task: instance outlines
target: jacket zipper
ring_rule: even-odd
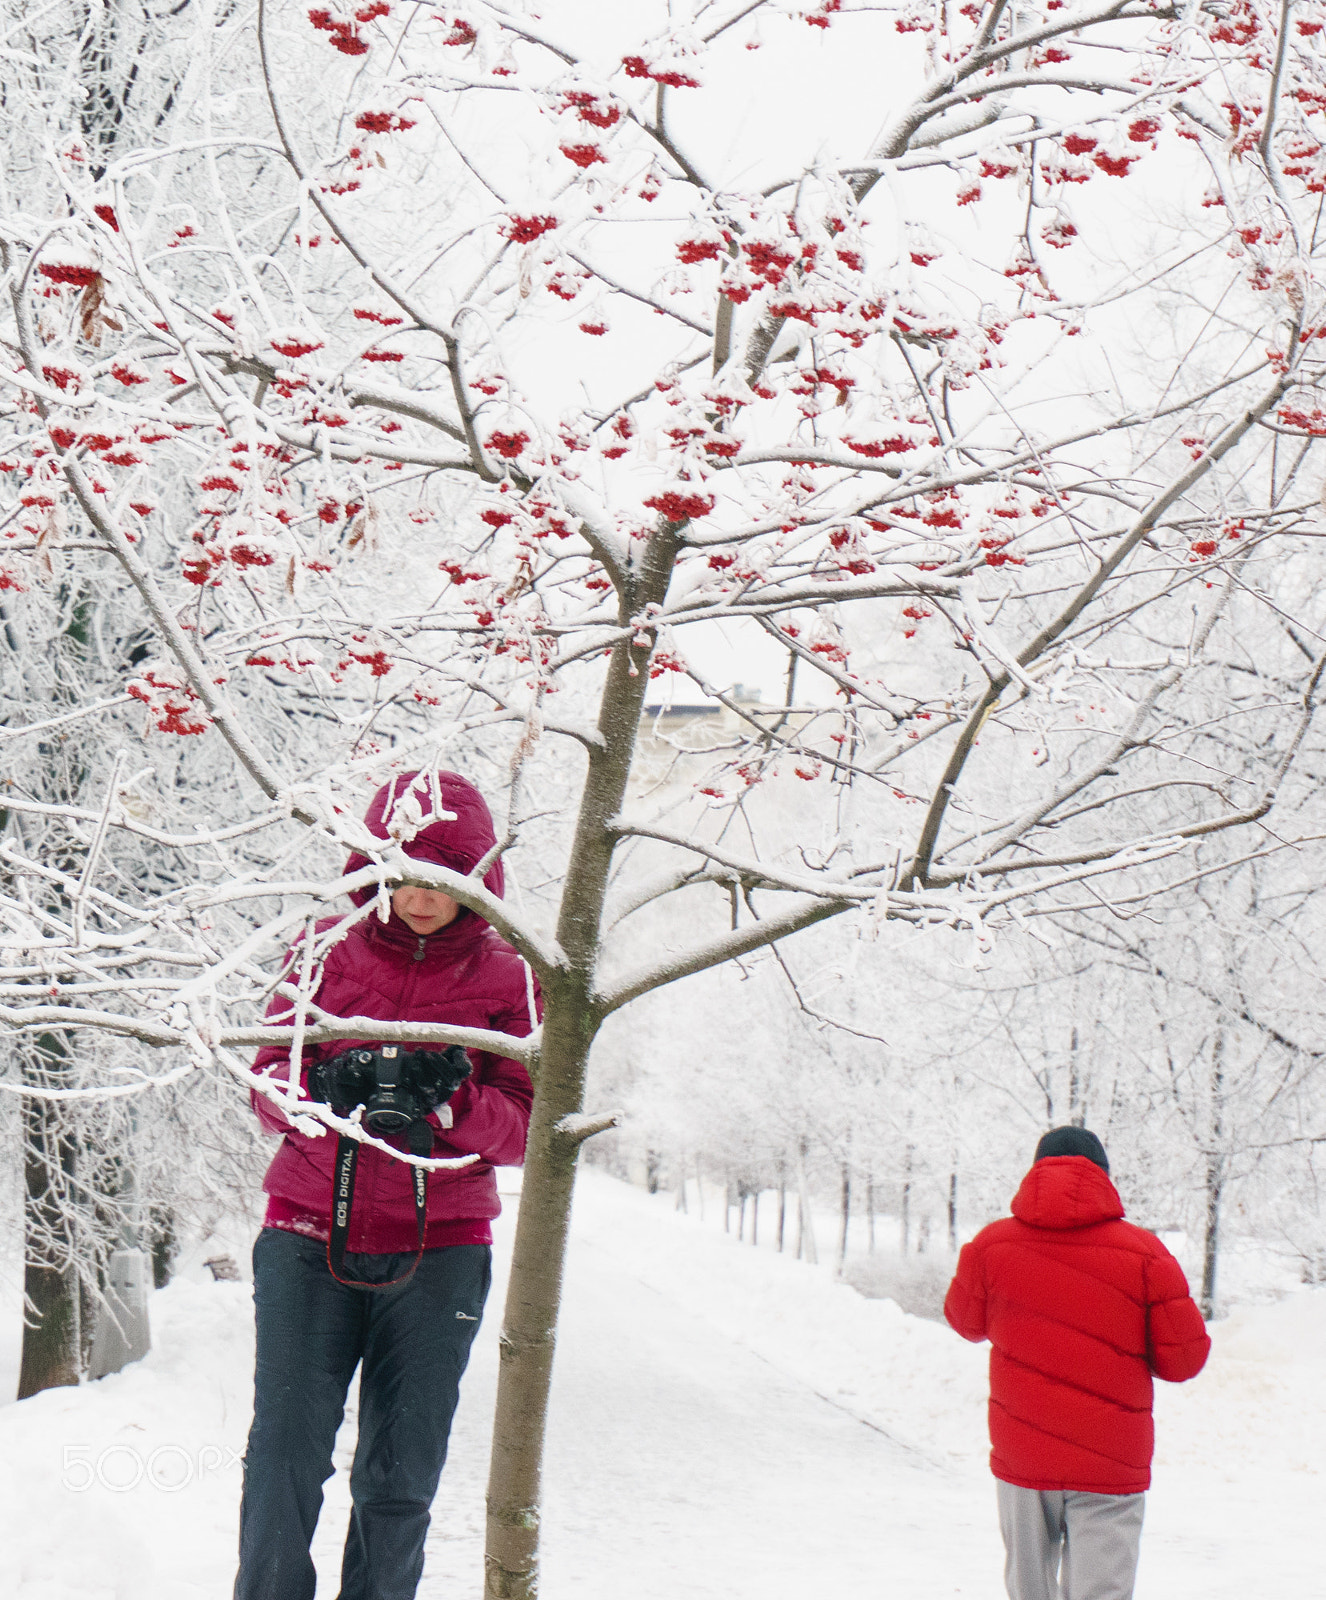
[[[412,957],[413,962],[420,962],[425,959],[427,942],[425,936],[417,936],[417,947]]]

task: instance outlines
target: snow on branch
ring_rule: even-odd
[[[594,1114],[569,1115],[562,1118],[554,1125],[554,1132],[558,1137],[576,1145],[581,1144],[598,1134],[620,1126],[626,1114],[620,1110]]]
[[[337,1017],[310,1003],[307,1009],[311,1021],[303,1028],[303,1042],[310,1044],[369,1038],[382,1041],[420,1045],[458,1045],[467,1049],[481,1050],[527,1063],[538,1059],[539,1033],[517,1037],[491,1030],[440,1024],[386,1021],[361,1016]],[[228,1047],[294,1043],[295,1028],[264,1024],[259,1026],[221,1029],[217,1034],[217,1043]]]
[[[277,1025],[219,1026],[200,1033],[192,1023],[168,1024],[103,1010],[56,1004],[24,1007],[0,1004],[0,1021],[15,1030],[83,1028],[135,1039],[159,1048],[232,1049],[292,1044],[296,1028]],[[527,1063],[538,1059],[539,1034],[517,1037],[490,1030],[440,1024],[395,1022],[365,1017],[335,1017],[310,1004],[309,1015],[316,1020],[302,1030],[303,1043],[312,1044],[371,1038],[388,1042],[438,1046],[455,1044],[467,1049],[483,1050]],[[172,1083],[193,1067],[183,1067],[159,1076],[143,1076],[131,1085],[90,1087],[66,1092],[85,1098],[136,1093]]]
[[[824,876],[821,880],[808,873],[797,873],[781,866],[742,856],[692,835],[682,835],[619,820],[611,825],[614,832],[623,837],[647,838],[695,853],[725,870],[724,876],[746,888],[777,889],[800,894],[821,895],[836,901],[872,900],[878,895],[881,884],[857,881],[858,876],[870,877],[879,873],[880,868],[865,869],[851,878]],[[677,888],[689,881],[689,875],[680,876]],[[715,881],[723,881],[723,876],[715,875]]]
[[[25,1014],[82,1010],[154,1033],[174,1005],[221,1037],[270,993],[272,953],[336,895],[367,888],[377,915],[400,883],[441,890],[490,923],[550,985],[592,991],[603,962],[632,964],[629,939],[684,888],[797,902],[666,967],[677,977],[890,891],[890,916],[963,920],[1014,901],[1047,905],[1075,873],[1141,873],[1159,849],[1260,820],[1294,775],[1311,714],[1285,700],[1284,622],[1313,638],[1301,573],[1311,558],[1326,307],[1307,245],[1326,175],[1316,37],[1245,6],[1176,20],[1135,4],[723,8],[701,26],[630,19],[618,55],[582,51],[572,11],[469,3],[432,15],[386,2],[369,15],[267,4],[238,27],[262,64],[265,111],[234,95],[237,68],[200,49],[197,97],[98,151],[46,101],[28,105],[36,186],[27,212],[0,215],[6,283],[0,574],[6,658],[22,663],[3,740],[26,767],[5,810],[0,913],[4,997]],[[367,842],[357,820],[369,792],[407,760],[470,770],[493,799],[524,786],[499,857],[530,901]],[[867,145],[836,138],[850,62],[866,46],[896,63],[889,126]],[[1209,705],[1219,674],[1240,717],[1270,730],[1225,773]],[[728,46],[763,50],[779,137],[745,104]],[[55,793],[28,752],[59,738],[85,752],[77,792]],[[704,691],[706,737],[691,742],[662,727],[691,684]],[[113,777],[111,752],[138,744],[153,774]],[[339,852],[368,848],[375,865],[352,880],[335,876]],[[738,694],[730,662],[749,660],[767,689]],[[1259,667],[1230,689],[1228,662],[1246,646]],[[1155,194],[1180,197],[1146,238]],[[31,641],[48,636],[66,655],[38,664]]]

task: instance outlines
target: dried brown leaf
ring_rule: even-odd
[[[80,326],[83,339],[95,348],[100,346],[105,322],[104,309],[104,280],[99,272],[91,280],[83,291],[80,301]]]

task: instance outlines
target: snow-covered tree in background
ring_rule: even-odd
[[[151,1118],[139,1119],[131,1088],[145,1079],[148,1049],[124,1039],[91,1040],[56,1029],[5,1040],[7,1087],[41,1090],[6,1108],[2,1131],[23,1184],[24,1321],[19,1394],[78,1379],[88,1368],[109,1252],[128,1243],[152,1248],[158,1270],[166,1271],[177,1213],[199,1219],[234,1201],[235,1162],[251,1176],[255,1157],[234,1118],[217,1116],[217,1085],[194,1078],[160,1090]],[[68,830],[63,807],[99,803],[108,777],[107,753],[137,743],[141,724],[124,678],[149,650],[141,603],[122,573],[83,544],[76,561],[60,563],[47,548],[37,558],[43,581],[21,601],[11,573],[1,600],[0,672],[7,788],[49,807],[3,818],[5,833],[24,855],[78,875],[86,862],[86,841]],[[117,155],[171,135],[199,18],[178,11],[158,16],[122,7],[54,6],[40,12],[8,3],[0,8],[7,45],[0,137],[8,201],[34,207],[63,202],[58,176],[52,185],[50,137],[79,150],[95,182]],[[188,865],[152,840],[133,857],[118,852],[117,869],[136,884],[164,889],[188,881]],[[148,769],[136,759],[117,770],[131,812]],[[61,892],[28,883],[18,890],[45,913],[59,910]],[[207,777],[193,762],[187,782],[215,784],[217,797],[234,776],[209,761]],[[105,335],[92,297],[82,335],[93,343]],[[157,778],[171,784],[170,760],[157,751]],[[109,1078],[130,1095],[108,1101],[101,1092]],[[19,882],[3,867],[7,890]]]
[[[44,818],[68,846],[6,847],[6,1022],[24,1030],[99,1028],[242,1077],[272,956],[342,885],[336,854],[370,846],[369,880],[438,886],[490,919],[537,971],[548,1005],[540,1040],[501,1046],[536,1065],[537,1093],[506,1319],[489,1507],[488,1592],[535,1593],[542,1435],[576,1150],[609,1117],[584,1113],[585,1063],[600,1024],[644,995],[831,918],[986,929],[1002,918],[1136,906],[1188,873],[1187,843],[1241,825],[1249,851],[1309,731],[1319,680],[1313,441],[1323,433],[1316,222],[1325,180],[1320,5],[1038,5],[672,4],[278,4],[249,15],[195,4],[168,116],[107,157],[80,125],[80,65],[23,108],[46,128],[42,159],[5,176],[0,241],[6,295],[0,579],[16,616],[70,576],[131,591],[149,644],[123,683],[143,708],[157,785],[103,756],[94,784],[54,805],[15,783],[9,816]],[[441,761],[510,791],[504,842],[528,892],[505,907],[468,879],[368,841],[355,818],[386,772]],[[629,798],[632,763],[649,687],[689,677],[733,707],[743,731],[666,814]],[[704,666],[716,628],[786,668],[784,709],[744,710]],[[291,1043],[363,1033],[308,1006],[303,971]],[[189,864],[169,885],[125,868],[149,843]],[[436,1027],[400,1037],[489,1044],[492,1038]]]
[[[1154,1230],[1184,1234],[1183,1256],[1210,1315],[1295,1276],[1318,1282],[1325,1223],[1314,1163],[1326,1123],[1326,1083],[1321,1070],[1326,1001],[1314,952],[1320,946],[1322,906],[1309,852],[1281,852],[1249,862],[1219,856],[1205,843],[1194,883],[1135,909],[1109,905],[1004,931],[986,953],[966,933],[882,934],[883,950],[862,943],[847,925],[826,924],[775,955],[745,959],[740,982],[720,973],[695,982],[684,1011],[609,1025],[594,1063],[594,1097],[627,1106],[628,1124],[594,1145],[595,1159],[638,1181],[647,1150],[657,1185],[685,1197],[699,1178],[738,1194],[747,1172],[776,1192],[808,1170],[821,1247],[851,1229],[850,1281],[937,1308],[956,1241],[1005,1211],[1041,1131],[1066,1122],[1089,1125],[1105,1139],[1128,1211]],[[1320,802],[1299,784],[1307,815],[1316,819]],[[776,1246],[801,1254],[793,1229]],[[665,994],[645,1004],[662,1012]]]

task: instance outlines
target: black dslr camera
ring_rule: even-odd
[[[309,1086],[311,1098],[328,1104],[338,1115],[347,1116],[356,1106],[364,1107],[363,1123],[378,1137],[397,1135],[450,1099],[461,1083],[471,1075],[472,1066],[465,1049],[452,1045],[442,1050],[406,1049],[393,1045],[381,1045],[375,1049],[351,1049],[316,1065],[310,1074]]]

